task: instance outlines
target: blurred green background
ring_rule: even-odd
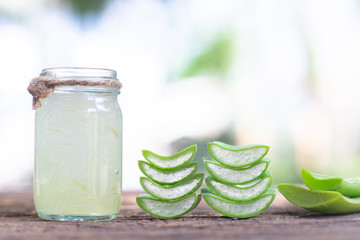
[[[1,158],[3,165],[0,169],[0,188],[23,188],[31,186],[33,151],[34,113],[31,109],[31,96],[25,91],[29,81],[44,68],[65,66],[110,68],[116,70],[124,86],[119,101],[124,113],[124,190],[139,190],[137,160],[142,159],[141,149],[148,149],[163,155],[171,154],[193,144],[198,144],[199,150],[195,158],[203,169],[201,157],[208,156],[206,145],[209,141],[219,140],[227,143],[240,145],[257,143],[269,145],[271,149],[268,155],[272,160],[270,168],[273,172],[275,182],[298,182],[300,167],[323,173],[344,176],[360,176],[360,66],[360,1],[260,0],[251,1],[239,0],[214,1],[196,0],[55,0],[1,0],[0,5],[0,134]]]

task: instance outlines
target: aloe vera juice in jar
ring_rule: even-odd
[[[100,88],[90,89],[79,87],[58,87],[52,95],[42,100],[42,107],[36,110],[35,151],[34,192],[34,201],[39,217],[48,220],[73,221],[100,220],[108,220],[116,218],[119,212],[121,202],[122,178],[122,165],[121,161],[122,151],[122,118],[121,111],[116,99],[118,95],[108,91],[104,91]]]

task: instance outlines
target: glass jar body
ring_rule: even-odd
[[[35,119],[35,157],[34,180],[34,199],[36,210],[40,218],[48,220],[69,221],[108,220],[116,218],[120,210],[122,186],[122,113],[117,101],[117,94],[104,93],[97,91],[84,91],[82,86],[82,91],[65,89],[57,88],[53,94],[42,100],[42,106],[36,110]]]

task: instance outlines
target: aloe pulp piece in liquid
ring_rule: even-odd
[[[202,191],[202,195],[206,203],[212,208],[216,211],[226,216],[234,218],[247,218],[255,216],[265,211],[270,205],[273,201],[275,197],[276,193],[276,189],[270,189],[265,193],[257,198],[249,201],[242,202],[230,200],[223,198],[212,193],[209,189],[203,188]]]
[[[345,214],[349,213],[360,212],[360,198],[349,198],[344,196],[340,193],[335,191],[327,191],[311,190],[300,187],[295,185],[287,184],[279,184],[278,189],[287,200],[293,204],[300,207],[313,211],[321,213],[332,214]]]
[[[244,185],[235,185],[225,184],[218,181],[211,177],[206,178],[206,184],[211,191],[215,194],[222,197],[230,200],[239,201],[248,201],[252,199],[256,198],[266,192],[271,185],[272,181],[272,177],[271,172],[268,172],[259,179],[254,182]]]
[[[214,159],[223,164],[230,167],[241,167],[250,165],[255,163],[263,158],[267,153],[270,147],[263,145],[259,145],[259,144],[239,146],[231,145],[216,141],[208,143],[208,148],[209,152]]]
[[[301,176],[303,181],[307,187],[313,190],[324,190],[337,191],[345,196],[352,197],[360,197],[360,178],[345,178],[333,177],[321,174],[315,173],[305,169],[301,169]]]
[[[162,184],[174,184],[182,180],[195,174],[195,173],[197,169],[197,162],[193,162],[185,165],[185,166],[179,168],[168,170],[163,170],[155,167],[147,162],[143,161],[138,161],[138,164],[139,168],[143,173],[146,176],[150,179],[157,183]]]
[[[179,168],[190,162],[191,162],[195,155],[197,150],[197,145],[193,145],[181,151],[170,156],[162,156],[154,153],[148,150],[143,150],[142,153],[145,159],[155,166],[160,169],[172,169]]]
[[[201,200],[201,195],[197,193],[192,193],[185,196],[175,201],[162,200],[155,198],[150,195],[146,194],[142,194],[137,197],[136,200],[137,203],[140,208],[149,214],[155,217],[162,219],[170,219],[177,218],[189,212],[197,207]]]
[[[254,180],[263,174],[267,169],[271,159],[265,158],[254,164],[248,167],[239,167],[241,168],[228,167],[218,163],[218,162],[208,159],[204,158],[204,163],[207,170],[209,174],[217,180],[224,183],[235,184],[241,184],[250,182]]]
[[[197,190],[201,185],[203,180],[204,174],[198,173],[193,176],[185,179],[175,184],[171,185],[162,185],[158,184],[151,180],[145,177],[140,177],[140,183],[143,188],[146,192],[154,197],[165,200],[174,200],[179,199],[184,196]]]

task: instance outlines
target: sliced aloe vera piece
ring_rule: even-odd
[[[208,143],[208,148],[209,152],[214,159],[223,164],[230,167],[241,167],[250,165],[255,163],[263,158],[267,153],[270,147],[263,145],[259,145],[259,144],[239,146],[231,145],[216,141]]]
[[[360,212],[360,198],[349,198],[344,196],[340,193],[335,191],[327,191],[311,190],[300,187],[295,185],[287,184],[278,184],[278,189],[286,199],[290,202],[295,205],[312,211],[329,214],[345,214],[357,212]]]
[[[209,174],[217,180],[224,183],[235,184],[241,184],[250,182],[254,180],[263,174],[267,169],[271,159],[264,158],[258,162],[253,165],[248,167],[236,168],[228,167],[218,163],[212,160],[204,158],[204,163],[207,170]]]
[[[197,193],[193,193],[183,197],[176,201],[162,200],[155,198],[150,195],[146,194],[142,194],[137,197],[136,201],[139,207],[146,212],[151,215],[161,219],[170,219],[177,218],[189,212],[197,207],[201,200],[201,195]]]
[[[276,189],[270,189],[265,193],[259,197],[249,201],[243,202],[235,201],[226,199],[216,195],[212,193],[209,189],[203,188],[202,191],[202,195],[206,203],[212,208],[216,211],[226,216],[236,218],[247,218],[255,216],[261,213],[267,209],[273,201],[275,197],[276,193]]]
[[[162,184],[174,184],[190,176],[194,175],[197,170],[197,162],[193,162],[185,165],[184,167],[168,170],[164,170],[157,168],[154,166],[144,161],[139,161],[138,164],[140,169],[143,173],[146,176],[150,179],[157,183]]]
[[[333,177],[321,174],[311,172],[305,169],[301,169],[301,175],[302,179],[307,187],[313,190],[322,190],[326,191],[327,190],[340,192],[342,194],[349,197],[360,197],[360,178],[345,178]]]
[[[191,162],[195,155],[197,150],[197,146],[195,145],[191,145],[193,146],[188,147],[177,153],[170,156],[161,156],[152,152],[148,150],[143,150],[142,153],[145,159],[155,166],[160,169],[172,169],[179,168],[190,162]]]
[[[272,181],[272,175],[270,171],[265,174],[259,179],[255,181],[248,184],[242,185],[235,185],[225,184],[218,181],[211,177],[206,178],[206,184],[211,191],[215,194],[227,199],[237,201],[248,201],[256,198],[266,192],[271,185]]]
[[[197,190],[201,185],[204,177],[204,173],[198,173],[193,176],[185,179],[173,185],[160,185],[149,179],[145,177],[140,177],[140,183],[143,188],[146,192],[154,197],[164,200],[175,200],[179,199],[184,196]]]

